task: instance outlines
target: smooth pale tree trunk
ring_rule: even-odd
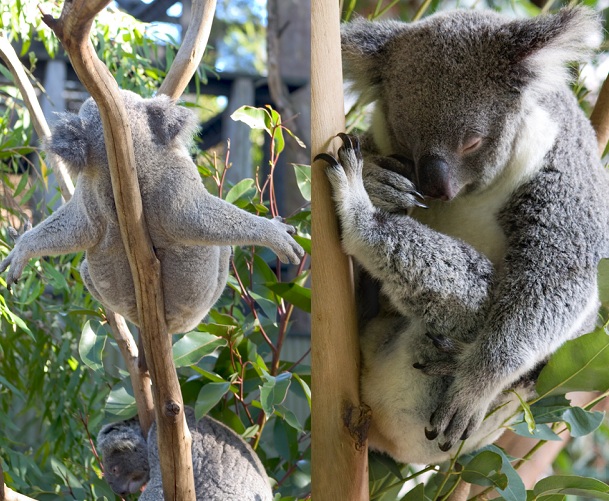
[[[352,269],[350,261],[340,248],[337,222],[330,194],[330,188],[324,172],[325,162],[316,162],[312,168],[312,408],[312,498],[316,501],[364,501],[369,499],[366,431],[369,415],[359,402],[359,350]],[[313,0],[311,16],[312,42],[311,50],[312,144],[312,155],[331,150],[331,139],[345,128],[340,47],[339,1]]]

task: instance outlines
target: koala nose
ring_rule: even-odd
[[[419,160],[416,165],[417,187],[426,197],[443,200],[449,200],[453,198],[455,194],[450,183],[450,166],[442,157],[435,155],[424,155]]]

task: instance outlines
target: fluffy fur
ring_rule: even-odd
[[[371,318],[364,319],[362,334],[362,393],[373,412],[370,445],[403,462],[428,463],[445,461],[455,452],[460,439],[467,439],[463,453],[493,441],[518,404],[502,390],[515,387],[526,399],[540,366],[564,341],[592,329],[598,305],[596,271],[598,260],[609,255],[609,179],[599,160],[595,135],[566,83],[565,61],[582,57],[600,38],[600,26],[593,12],[581,7],[529,20],[511,20],[490,12],[457,11],[435,15],[415,24],[359,21],[345,25],[342,38],[345,73],[375,106],[373,122],[361,155],[356,141],[345,136],[339,159],[328,171],[342,231],[343,246],[381,286],[381,309]],[[487,412],[508,400],[509,404],[483,421]],[[417,207],[421,200],[415,189],[421,192],[429,209]]]
[[[192,437],[192,452],[196,497],[197,501],[269,501],[273,498],[269,480],[263,466],[253,449],[234,432],[223,424],[207,416],[195,423],[194,413],[192,409],[186,408],[187,421]],[[122,496],[139,491],[143,485],[147,484],[144,491],[140,497],[140,501],[160,501],[164,500],[157,442],[156,425],[152,426],[146,442],[143,438],[138,422],[134,420],[104,426],[98,436],[98,446],[103,456],[104,476],[114,492]]]
[[[161,263],[163,291],[167,326],[170,333],[186,332],[197,325],[219,297],[226,283],[232,245],[261,245],[271,248],[283,262],[298,263],[305,252],[291,237],[295,230],[277,218],[271,220],[250,214],[208,193],[189,154],[189,148],[197,120],[192,111],[177,105],[164,96],[145,100],[132,92],[121,91],[130,124],[143,207],[155,252]],[[117,221],[99,111],[94,101],[90,98],[82,105],[79,115],[64,114],[46,145],[47,150],[61,157],[78,178],[74,196],[51,216],[21,237],[5,260],[0,263],[0,273],[11,266],[6,280],[9,286],[21,276],[24,267],[31,258],[86,250],[86,257],[81,266],[81,276],[91,294],[105,306],[121,314],[137,325],[138,319],[134,288]]]

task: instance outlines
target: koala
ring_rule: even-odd
[[[130,91],[121,91],[132,133],[136,165],[145,216],[156,255],[160,262],[167,328],[170,333],[182,333],[194,328],[217,300],[226,285],[232,245],[259,245],[271,248],[282,262],[298,263],[305,253],[292,236],[296,229],[277,218],[268,219],[250,214],[208,193],[189,154],[189,147],[198,122],[193,112],[174,103],[166,96],[144,99]],[[106,307],[122,315],[137,325],[138,318],[133,281],[118,225],[99,111],[93,99],[89,98],[83,104],[78,114],[62,114],[45,146],[46,150],[61,157],[78,181],[73,197],[44,221],[22,235],[11,252],[0,264],[0,273],[10,267],[6,280],[9,286],[19,279],[30,258],[87,251],[80,268],[83,281],[92,295]]]
[[[378,283],[380,307],[361,326],[361,399],[373,409],[369,446],[405,463],[439,463],[494,441],[519,407],[511,388],[526,398],[533,395],[535,377],[546,359],[566,341],[594,327],[598,307],[597,264],[609,252],[609,177],[600,162],[595,134],[568,86],[567,62],[581,60],[601,42],[601,28],[595,13],[585,8],[573,8],[531,19],[509,19],[492,12],[456,11],[439,13],[417,23],[355,21],[342,27],[342,49],[345,76],[364,101],[375,104],[370,129],[360,140],[343,134],[338,159],[324,153],[345,250]]]
[[[239,435],[223,424],[207,416],[196,422],[192,408],[186,408],[186,418],[192,437],[192,455],[196,497],[197,501],[271,501],[273,497],[268,477],[261,462],[254,451]],[[114,492],[121,496],[138,492],[146,485],[139,501],[160,501],[164,499],[157,441],[156,423],[151,427],[147,442],[144,438],[137,418],[104,426],[99,432],[97,442],[102,455],[102,462],[104,469],[104,477]]]

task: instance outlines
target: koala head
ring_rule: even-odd
[[[107,425],[102,428],[98,435],[97,444],[101,453],[105,479],[115,493],[122,496],[140,491],[141,487],[148,482],[150,477],[147,444],[142,434],[141,428],[136,418],[126,421]]]
[[[414,181],[420,191],[428,197],[449,200],[461,193],[470,193],[485,188],[506,165],[521,121],[527,112],[527,105],[564,88],[569,75],[564,65],[570,61],[579,61],[601,42],[601,27],[596,15],[587,8],[573,8],[531,19],[508,19],[492,12],[456,11],[436,14],[422,21],[410,24],[395,21],[373,22],[360,20],[344,25],[342,31],[342,47],[345,76],[366,101],[376,103],[372,126],[375,142],[383,155],[392,155],[414,164]]]
[[[198,125],[196,116],[191,110],[177,105],[167,96],[158,96],[147,100],[132,92],[122,90],[121,94],[126,110],[128,123],[130,127],[137,159],[139,151],[149,153],[161,148],[176,147],[187,151]],[[97,105],[93,99],[89,98],[82,105],[77,115],[70,113],[61,113],[49,139],[45,141],[45,149],[60,157],[67,165],[72,176],[76,176],[88,166],[107,169],[107,160],[102,123]]]

